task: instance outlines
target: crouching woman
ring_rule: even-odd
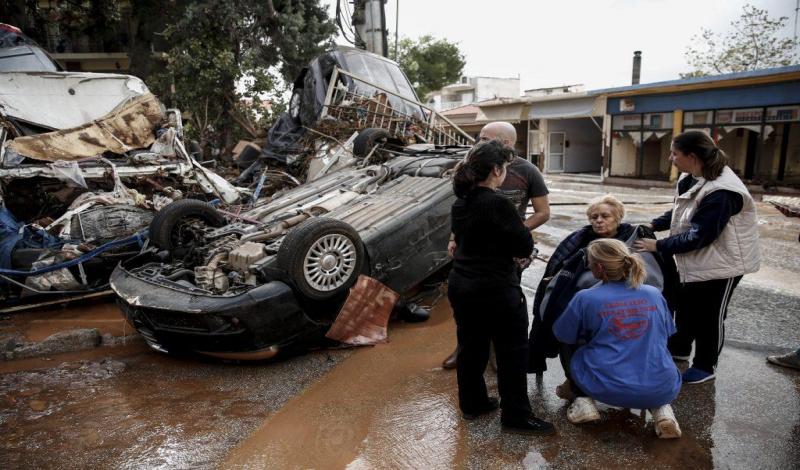
[[[662,438],[680,438],[681,432],[670,404],[676,398],[681,386],[681,377],[667,348],[667,340],[676,330],[666,302],[657,288],[641,284],[646,276],[644,263],[639,256],[631,253],[623,242],[613,239],[600,239],[589,243],[587,250],[587,264],[593,275],[603,282],[597,286],[578,292],[553,327],[554,334],[563,344],[561,358],[574,400],[567,412],[568,419],[575,424],[600,420],[595,400],[614,406],[651,410],[657,435]]]

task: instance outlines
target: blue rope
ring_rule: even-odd
[[[109,242],[86,253],[77,258],[71,260],[30,271],[26,271],[9,269],[0,269],[0,274],[11,276],[34,276],[65,268],[71,267],[89,260],[106,251],[119,247],[134,244],[138,244],[141,248],[147,235],[147,230],[143,230],[132,235],[126,238],[116,240]]]

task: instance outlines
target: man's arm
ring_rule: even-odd
[[[528,230],[533,230],[547,222],[550,217],[550,209],[548,197],[546,194],[538,197],[532,197],[530,200],[534,213],[523,222]]]

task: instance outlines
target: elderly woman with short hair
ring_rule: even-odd
[[[567,236],[557,247],[549,260],[542,279],[539,284],[534,298],[532,327],[529,338],[529,373],[543,373],[546,369],[545,358],[558,356],[560,344],[553,334],[552,326],[578,291],[596,285],[597,281],[585,264],[586,257],[585,250],[589,243],[597,239],[607,238],[620,240],[630,246],[636,239],[645,238],[656,239],[654,233],[647,226],[635,226],[622,222],[625,214],[624,205],[613,195],[603,195],[590,201],[586,213],[589,224]],[[644,258],[648,268],[648,275],[645,283],[660,288],[671,307],[673,303],[673,294],[677,287],[677,273],[673,259],[655,253]]]

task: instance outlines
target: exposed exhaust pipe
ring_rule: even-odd
[[[636,85],[640,83],[641,61],[641,51],[634,51],[633,63],[632,72],[632,85]]]

